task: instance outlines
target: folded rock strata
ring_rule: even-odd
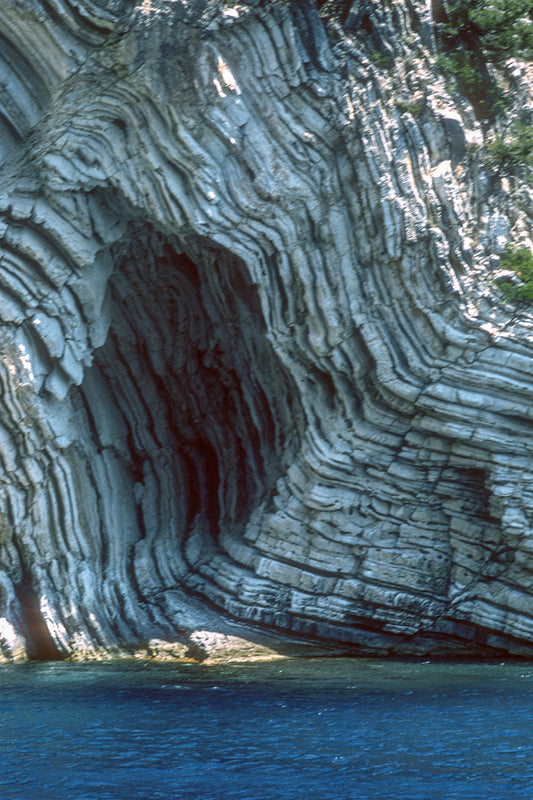
[[[508,241],[531,247],[531,188],[524,179],[503,177],[486,166],[484,132],[467,101],[451,92],[437,66],[433,14],[424,0],[354,3],[339,22],[309,1],[187,2],[183,0],[3,0],[0,57],[0,338],[0,642],[3,659],[84,657],[135,652],[155,642],[203,644],[195,629],[268,640],[279,648],[292,641],[313,642],[360,654],[533,654],[533,439],[532,316],[504,299],[492,279]],[[530,109],[528,67],[512,60],[506,67],[518,111]]]

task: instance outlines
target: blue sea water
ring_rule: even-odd
[[[343,800],[419,798],[426,800],[533,799],[533,664],[412,663],[346,659],[313,659],[228,666],[174,665],[145,662],[98,664],[34,663],[0,668],[0,800],[234,800]]]

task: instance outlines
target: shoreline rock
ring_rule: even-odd
[[[208,660],[228,652],[261,653],[228,637],[256,628],[287,644],[298,640],[360,654],[533,654],[533,318],[530,307],[510,304],[498,288],[500,258],[508,243],[532,250],[533,197],[528,171],[505,176],[489,164],[490,133],[440,68],[431,5],[423,0],[364,3],[339,20],[310,3],[116,0],[105,5],[57,0],[53,15],[37,0],[4,0],[1,67],[6,79],[0,110],[0,660],[79,657],[127,652],[193,637],[187,647]],[[511,99],[507,120],[532,121],[532,66],[514,61],[500,65]]]

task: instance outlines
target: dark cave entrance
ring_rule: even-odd
[[[89,418],[94,415],[90,404],[97,384],[104,387],[124,429],[120,445],[113,444],[139,495],[148,484],[157,484],[156,495],[167,512],[156,531],[146,508],[139,504],[139,537],[170,537],[184,561],[189,532],[200,525],[213,547],[224,550],[220,535],[237,536],[258,504],[272,495],[275,484],[299,445],[302,414],[295,413],[298,396],[290,374],[275,354],[268,339],[260,301],[245,264],[231,253],[202,240],[188,247],[147,227],[136,228],[112,253],[115,269],[110,281],[111,322],[106,344],[95,352],[95,360],[80,389]],[[102,421],[93,417],[90,426],[97,450],[107,445],[99,441]]]

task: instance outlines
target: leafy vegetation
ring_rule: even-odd
[[[500,89],[489,77],[486,64],[480,57],[478,53],[471,53],[464,49],[460,48],[452,50],[446,55],[440,56],[439,63],[444,72],[454,77],[462,94],[469,98],[480,119],[488,118],[494,115],[495,111],[503,106],[503,99]]]
[[[499,287],[507,298],[512,300],[528,302],[533,301],[533,255],[527,247],[515,248],[509,245],[500,260],[501,268],[514,271],[519,280],[518,284],[512,281],[499,282]]]
[[[448,20],[443,26],[445,33],[451,39],[459,40],[467,50],[480,49],[487,62],[497,63],[512,57],[528,60],[533,59],[533,26],[531,16],[531,4],[530,0],[463,0],[452,0],[445,4]]]
[[[398,98],[394,100],[395,106],[402,112],[407,112],[416,118],[420,116],[423,110],[424,104],[423,98],[416,98],[407,101]]]
[[[530,0],[470,0],[450,0],[444,3],[445,12],[439,24],[441,47],[444,52],[440,59],[441,67],[456,79],[460,89],[470,100],[480,119],[493,119],[505,106],[505,95],[490,75],[487,65],[500,63],[512,57],[528,60],[533,60],[533,28],[532,9]]]
[[[505,133],[500,133],[487,141],[487,164],[506,172],[514,172],[525,168],[533,169],[533,126],[523,124],[515,120]]]

